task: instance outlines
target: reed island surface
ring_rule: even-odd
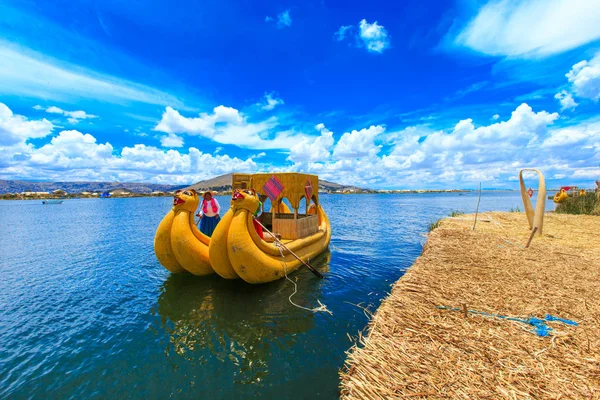
[[[468,399],[483,398],[537,399],[548,398],[600,398],[600,216],[553,214],[545,215],[543,235],[536,235],[527,249],[530,230],[525,213],[489,213],[482,216],[473,231],[474,215],[445,219],[430,233],[422,254],[408,271],[394,286],[388,298],[381,304],[359,344],[349,351],[347,362],[341,373],[341,398],[346,399],[407,398],[415,399],[436,398]]]

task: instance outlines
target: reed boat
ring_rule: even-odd
[[[318,176],[298,173],[261,173],[257,174],[232,174],[231,208],[224,214],[210,239],[196,228],[193,216],[199,202],[197,193],[192,190],[176,192],[172,209],[161,222],[157,231],[154,244],[157,257],[161,264],[173,273],[188,271],[196,275],[215,273],[226,279],[242,279],[248,283],[259,284],[281,279],[327,249],[331,238],[330,222],[318,199]],[[269,202],[272,207],[265,207]]]
[[[63,200],[49,199],[51,200],[46,200],[42,201],[43,206],[44,205],[61,204],[63,203]]]
[[[558,192],[554,195],[553,200],[556,203],[560,203],[567,199],[569,197],[567,192],[566,190],[561,188],[559,192]]]

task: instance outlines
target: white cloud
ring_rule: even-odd
[[[290,10],[288,9],[277,15],[277,27],[279,28],[290,27],[292,24],[292,20],[290,14]]]
[[[566,75],[574,90],[578,97],[590,99],[597,102],[600,98],[600,52],[598,52],[590,61],[585,60],[575,64],[572,68]],[[600,9],[600,5],[596,8]]]
[[[290,27],[292,24],[292,20],[289,9],[287,9],[280,13],[276,16],[276,24],[277,28],[281,29],[283,28]],[[270,16],[266,16],[265,18],[265,22],[270,22],[275,21],[275,18],[274,18]]]
[[[45,109],[41,106],[37,105],[32,108],[39,110],[45,110],[47,113],[58,114],[68,117],[67,120],[72,124],[77,124],[81,120],[94,118],[98,118],[98,116],[91,114],[89,114],[84,111],[78,110],[80,111],[67,111],[55,106],[51,106]]]
[[[479,10],[477,14],[455,38],[455,44],[467,47],[484,54],[496,56],[548,56],[570,50],[600,38],[600,9],[597,0],[491,0]]]
[[[341,41],[345,39],[348,35],[350,35],[354,27],[351,25],[347,25],[349,26],[341,26],[338,30],[334,35],[336,37],[337,41]]]
[[[53,124],[49,121],[45,119],[39,120],[29,120],[25,117],[20,115],[14,115],[12,111],[4,104],[0,102],[0,146],[12,146],[20,143],[24,144],[27,139],[41,138],[49,135],[53,129]]]
[[[290,150],[290,154],[287,159],[295,163],[322,162],[329,161],[331,150],[334,144],[333,133],[326,128],[323,124],[319,124],[315,127],[322,135],[315,139],[314,137],[303,137],[292,146]]]
[[[359,131],[355,130],[344,133],[336,145],[333,154],[334,157],[338,159],[350,159],[371,156],[373,156],[380,152],[381,146],[375,145],[375,138],[384,132],[385,128],[381,126],[370,126]]]
[[[226,155],[214,155],[203,153],[192,146],[185,154],[174,149],[164,151],[154,147],[141,144],[123,148],[119,155],[109,143],[99,144],[93,136],[75,131],[63,131],[48,144],[38,149],[29,147],[26,153],[3,161],[0,154],[0,162],[3,167],[0,171],[0,178],[9,179],[64,180],[123,181],[135,181],[174,184],[188,184],[234,171],[248,172],[257,170],[257,164],[250,158],[244,160]]]
[[[161,138],[160,141],[162,147],[177,148],[183,147],[184,142],[182,137],[181,139],[181,137],[171,133]]]
[[[551,132],[543,142],[540,147],[543,148],[562,148],[566,150],[573,146],[577,146],[580,150],[580,153],[586,147],[591,150],[592,144],[600,142],[600,122],[583,124],[573,127],[562,128]]]
[[[500,115],[498,114],[496,114],[492,116],[493,120],[498,120],[500,117]]]
[[[33,166],[48,166],[53,169],[77,169],[102,167],[105,161],[112,157],[113,147],[109,143],[101,144],[96,143],[96,139],[91,134],[84,134],[75,130],[61,131],[58,136],[54,137],[49,143],[36,150],[32,151],[29,164]]]
[[[571,109],[577,107],[578,105],[573,98],[572,95],[565,90],[562,90],[553,97],[558,100],[561,106],[561,110]]]
[[[359,36],[362,41],[369,52],[382,53],[386,49],[390,47],[390,40],[386,29],[375,21],[374,23],[370,24],[364,19],[359,22]]]
[[[0,82],[0,94],[12,95],[68,102],[77,99],[89,99],[121,104],[135,102],[163,105],[175,105],[180,106],[181,102],[173,96],[144,85],[87,70],[72,64],[62,63],[38,53],[12,46],[0,39]]]
[[[562,176],[561,182],[585,185],[584,177],[600,157],[600,122],[587,122],[565,128],[552,128],[559,117],[557,113],[535,111],[525,103],[515,108],[508,120],[494,122],[478,127],[470,117],[460,121],[447,129],[434,131],[426,126],[409,127],[399,132],[386,133],[381,126],[375,133],[373,127],[346,134],[335,144],[333,157],[320,161],[310,162],[306,165],[294,164],[293,169],[319,174],[324,179],[367,187],[418,188],[434,187],[451,188],[471,188],[483,181],[484,186],[513,187],[519,169],[525,167],[540,167],[547,177]],[[378,142],[391,145],[391,151],[384,151],[377,146]]]
[[[380,53],[391,47],[390,38],[386,29],[375,21],[374,23],[370,24],[364,19],[359,22],[358,26],[346,25],[348,26],[342,26],[333,34],[337,41],[342,41],[346,39],[354,40],[357,47],[365,47],[369,52]]]
[[[270,92],[272,93],[265,93],[264,97],[264,101],[262,103],[258,103],[261,108],[261,109],[269,111],[274,109],[276,106],[284,104],[284,101],[280,98],[277,97],[275,92]]]
[[[182,133],[206,137],[220,144],[231,144],[243,147],[258,149],[289,149],[295,141],[301,139],[302,135],[284,131],[272,133],[278,124],[277,119],[273,117],[255,123],[249,122],[247,117],[234,108],[222,106],[214,107],[212,114],[202,113],[197,117],[190,118],[182,116],[179,112],[170,107],[166,107],[160,122],[155,126],[154,130],[171,134]]]

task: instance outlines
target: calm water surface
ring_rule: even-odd
[[[395,282],[420,254],[428,224],[454,210],[473,212],[477,202],[477,194],[424,194],[420,195],[321,195],[321,201],[331,220],[333,235],[329,252],[311,262],[327,276],[319,281],[308,271],[300,270],[291,275],[300,288],[294,302],[312,308],[321,300],[334,315],[307,312],[291,305],[287,300],[294,288],[287,280],[256,286],[217,277],[200,278],[189,275],[172,275],[157,262],[152,248],[156,226],[171,207],[172,198],[102,199],[67,200],[63,204],[43,206],[40,201],[0,201],[1,234],[0,239],[0,398],[205,398],[245,398],[258,396],[297,399],[338,397],[338,374],[351,340],[369,322],[360,306],[374,310]],[[519,193],[483,193],[480,209],[490,211],[522,207]],[[222,197],[219,202],[228,209],[229,198]]]

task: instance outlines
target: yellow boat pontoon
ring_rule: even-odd
[[[199,202],[197,193],[192,190],[180,191],[175,196],[172,209],[164,218],[157,229],[154,245],[157,258],[164,267],[174,273],[186,270],[196,275],[206,275],[214,272],[226,279],[242,279],[249,283],[264,283],[282,278],[327,249],[331,238],[331,227],[327,216],[318,201],[318,177],[314,175],[292,173],[233,174],[231,207],[218,224],[211,238],[204,235],[195,226],[193,216]],[[272,203],[269,211],[263,204],[268,201]],[[258,210],[263,212],[259,217],[254,217]],[[289,201],[290,209],[283,200]]]

